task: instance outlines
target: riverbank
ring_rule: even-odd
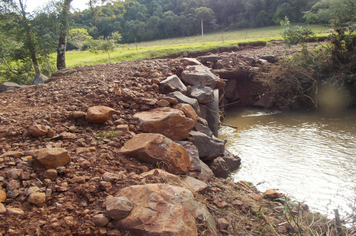
[[[36,86],[32,86],[0,94],[1,123],[0,128],[1,139],[0,178],[1,194],[0,233],[4,235],[29,234],[60,235],[143,235],[142,231],[137,231],[120,227],[120,223],[115,220],[108,209],[109,201],[125,189],[136,186],[151,186],[174,185],[183,186],[188,195],[194,197],[194,204],[203,206],[203,213],[194,212],[196,235],[288,235],[302,229],[304,233],[314,232],[336,232],[333,222],[318,214],[308,213],[306,206],[294,206],[292,201],[272,201],[280,194],[261,193],[254,187],[245,182],[235,182],[230,179],[211,177],[205,183],[203,189],[190,187],[180,183],[180,179],[165,174],[161,176],[159,171],[150,173],[154,168],[165,166],[160,163],[143,163],[131,157],[121,154],[123,146],[143,131],[134,116],[140,112],[151,111],[161,106],[173,107],[169,99],[160,93],[160,83],[168,77],[174,75],[182,77],[187,61],[177,59],[160,59],[93,66],[77,67],[55,73],[47,84]],[[52,172],[35,165],[39,158],[38,149],[64,148],[70,156],[70,161],[55,167]],[[114,111],[102,125],[88,121],[88,109],[99,105],[112,108]],[[227,60],[238,56],[225,55],[219,63],[227,69],[238,60]],[[148,216],[164,213],[157,205],[143,206],[150,211]],[[218,58],[207,55],[207,63]],[[158,192],[152,200],[161,201]],[[288,217],[294,215],[295,223]],[[133,202],[133,210],[138,203]],[[263,48],[259,48],[260,52],[265,52]],[[253,60],[258,61],[257,55]],[[188,115],[183,115],[188,120]]]

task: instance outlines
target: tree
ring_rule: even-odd
[[[68,42],[80,49],[84,42],[85,41],[92,39],[92,37],[91,37],[86,29],[80,28],[82,29],[71,29],[68,34]]]
[[[98,45],[91,47],[90,50],[96,53],[99,51],[105,51],[108,55],[110,63],[111,63],[111,61],[110,52],[114,51],[117,46],[117,42],[121,40],[121,34],[118,33],[120,32],[113,32],[109,37],[105,38],[103,36],[99,37],[99,41]]]
[[[204,21],[208,21],[209,22],[215,18],[213,10],[210,8],[204,7],[200,7],[196,9],[195,13],[195,17],[201,21],[201,25],[202,37],[204,36],[203,23]]]
[[[69,21],[68,17],[69,13],[70,5],[73,0],[64,0],[61,4],[61,10],[59,18],[60,25],[59,30],[60,33],[57,51],[57,68],[58,70],[65,69],[66,67],[65,57],[66,43],[66,38],[69,26]]]

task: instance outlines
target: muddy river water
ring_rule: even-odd
[[[241,168],[232,175],[235,181],[242,180],[251,182],[261,191],[268,189],[275,189],[299,201],[304,201],[312,209],[333,217],[333,209],[338,208],[343,215],[351,212],[350,206],[354,203],[356,196],[356,109],[347,112],[323,113],[310,112],[306,113],[292,113],[272,112],[250,109],[237,109],[229,111],[223,123],[238,127],[238,130],[224,125],[219,131],[219,138],[228,140],[226,147],[229,151],[241,157],[242,161]]]

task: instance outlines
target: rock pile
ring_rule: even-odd
[[[104,68],[91,66],[60,71],[55,73],[50,80],[40,86],[31,86],[0,94],[0,211],[0,234],[35,234],[39,232],[50,235],[60,231],[65,235],[119,235],[124,232],[146,235],[168,234],[173,235],[195,235],[205,230],[212,235],[219,234],[218,229],[232,232],[231,219],[212,216],[205,204],[214,204],[220,209],[232,207],[236,197],[221,195],[217,177],[227,178],[230,172],[240,166],[240,159],[225,150],[225,141],[218,139],[210,127],[216,125],[209,120],[208,108],[219,98],[215,94],[226,84],[206,66],[212,58],[198,60],[190,58],[145,61],[129,64],[109,64]],[[227,181],[223,183],[234,191],[239,188],[258,193],[255,189],[236,184],[230,185]],[[248,212],[252,205],[242,203],[241,208]],[[232,197],[227,206],[221,198]]]

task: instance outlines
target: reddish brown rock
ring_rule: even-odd
[[[226,219],[222,218],[219,218],[218,220],[218,224],[220,229],[224,229],[228,228],[229,224],[229,223]]]
[[[18,216],[23,215],[26,213],[20,208],[7,208],[7,214],[10,216]]]
[[[128,132],[129,130],[129,126],[127,125],[118,125],[117,128],[118,131],[124,132]]]
[[[119,220],[129,215],[133,207],[132,203],[129,200],[129,199],[124,196],[120,197],[113,197],[106,200],[106,209],[108,214],[112,219]]]
[[[1,203],[0,204],[0,214],[2,214],[6,213],[6,209],[4,205]]]
[[[166,99],[161,99],[157,101],[156,104],[157,105],[161,107],[166,107],[170,106],[169,100],[168,102]]]
[[[15,151],[9,151],[5,153],[1,155],[0,154],[0,158],[9,157],[19,158],[20,157],[24,155],[24,154],[23,152]]]
[[[77,119],[84,118],[86,115],[86,113],[81,111],[75,111],[72,113],[72,117],[75,119]]]
[[[191,105],[184,103],[180,103],[178,104],[173,108],[183,111],[183,113],[184,113],[186,117],[190,118],[195,121],[194,125],[197,121],[199,116],[197,114]]]
[[[34,192],[36,193],[32,193],[29,195],[28,202],[32,204],[40,206],[44,204],[46,200],[46,194],[44,193],[40,193]]]
[[[1,203],[5,201],[7,196],[5,191],[1,190],[0,191],[0,203]]]
[[[108,216],[107,218],[104,214],[98,214],[94,216],[93,216],[92,220],[96,226],[103,227],[105,227],[109,222]]]
[[[192,189],[196,192],[201,192],[207,189],[208,185],[204,182],[200,180],[193,178],[189,176],[186,176],[183,181],[184,181],[185,185],[186,184]]]
[[[142,173],[140,176],[143,178],[149,178],[153,176],[160,178],[162,178],[166,181],[165,183],[172,185],[179,186],[183,186],[184,184],[180,177],[176,175],[172,174],[160,169],[153,169],[153,170],[146,172]]]
[[[214,204],[220,208],[224,208],[228,206],[228,203],[224,201],[218,200],[220,199],[216,199],[215,201],[214,199]]]
[[[55,169],[56,167],[63,166],[69,163],[71,159],[68,153],[68,151],[62,148],[44,148],[46,149],[42,149],[38,150],[38,154],[36,160],[40,165],[47,169]]]
[[[126,197],[132,202],[134,206],[130,214],[125,218],[121,220],[115,221],[113,223],[116,228],[125,230],[131,230],[140,235],[165,235],[178,236],[182,235],[197,236],[197,230],[195,218],[195,201],[192,192],[184,188],[163,184],[147,184],[145,185],[139,185],[131,186],[121,190],[116,196],[121,197]]]
[[[53,180],[57,178],[58,174],[58,172],[54,169],[49,169],[45,171],[43,175],[44,178]]]
[[[152,133],[159,133],[164,135],[173,140],[181,140],[185,139],[189,136],[189,132],[194,128],[195,121],[190,118],[187,118],[181,110],[166,107],[162,108],[157,108],[149,111],[137,113],[133,117],[138,119],[140,124],[139,125],[142,131]]]
[[[253,193],[251,193],[248,195],[256,201],[262,201],[262,199],[263,199],[261,195]]]
[[[105,123],[115,112],[115,110],[109,107],[103,106],[93,106],[95,107],[90,107],[87,112],[86,119],[88,122],[93,123]]]
[[[269,189],[265,191],[265,194],[267,198],[274,199],[278,198],[283,197],[283,194],[279,193],[274,190]]]
[[[28,130],[29,130],[29,133],[34,137],[41,137],[46,136],[49,128],[48,126],[40,125],[34,123],[34,124],[31,125]]]
[[[180,145],[174,142],[168,138],[160,134],[147,133],[143,133],[135,136],[130,140],[126,142],[119,152],[123,154],[131,156],[143,162],[156,163],[160,168],[164,169],[169,172],[175,174],[184,174],[188,172],[190,168],[191,162],[188,154],[186,150]]]

